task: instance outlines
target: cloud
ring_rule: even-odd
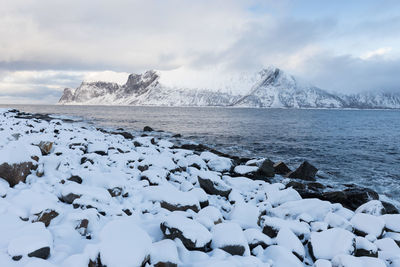
[[[232,71],[256,71],[265,66],[274,65],[300,76],[325,89],[346,92],[365,90],[399,90],[399,81],[395,73],[399,68],[400,48],[400,17],[396,11],[400,7],[397,1],[384,0],[378,4],[374,1],[355,1],[345,7],[343,1],[331,2],[329,8],[312,0],[308,0],[299,4],[295,1],[219,0],[190,1],[170,0],[129,1],[125,0],[95,0],[79,1],[30,0],[20,1],[4,0],[0,12],[0,100],[23,96],[48,101],[66,87],[76,87],[88,74],[110,70],[120,72],[141,72],[148,69],[170,70],[183,66],[196,70],[216,68]]]

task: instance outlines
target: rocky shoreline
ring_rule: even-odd
[[[345,190],[337,190],[318,182],[316,176],[318,169],[306,161],[293,171],[283,162],[273,162],[268,159],[251,159],[228,155],[201,144],[180,143],[180,135],[162,138],[150,127],[145,127],[142,133],[127,132],[122,129],[108,130],[94,127],[68,119],[54,118],[50,115],[24,113],[17,110],[0,110],[0,179],[0,227],[2,234],[0,245],[0,266],[88,266],[92,267],[149,266],[322,266],[400,266],[400,215],[398,209],[390,203],[379,200],[379,195],[373,190],[352,185],[344,185]]]

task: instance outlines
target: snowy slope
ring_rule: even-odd
[[[142,74],[130,74],[125,84],[113,82],[95,81],[85,81],[76,89],[66,88],[58,104],[95,105],[146,105],[169,106],[228,106],[274,108],[400,108],[400,96],[393,94],[375,94],[337,95],[323,90],[312,85],[301,82],[294,77],[277,68],[269,67],[257,73],[237,73],[229,75],[216,71],[196,72],[179,69],[170,71],[148,71]]]

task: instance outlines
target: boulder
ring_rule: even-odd
[[[378,250],[376,245],[370,242],[370,241],[363,237],[356,237],[356,242],[355,251],[354,255],[357,257],[361,257],[365,256],[370,257],[378,257]]]
[[[178,250],[175,242],[169,239],[165,239],[158,242],[153,243],[150,255],[150,263],[156,267],[177,267],[180,262],[178,252]]]
[[[36,169],[38,165],[36,165],[31,162],[23,162],[21,163],[15,163],[11,165],[7,164],[9,163],[4,163],[0,165],[0,177],[4,179],[8,182],[11,187],[13,187],[20,182],[25,182],[26,178],[31,172],[31,171]]]
[[[275,163],[273,166],[275,174],[284,175],[286,175],[292,171],[290,169],[284,162],[280,161],[282,162]]]
[[[354,253],[355,247],[355,238],[354,234],[346,230],[338,228],[333,228],[320,232],[314,232],[311,234],[310,241],[308,245],[309,250],[310,254],[314,261],[318,259],[324,259],[329,260],[333,259],[337,255],[342,254],[346,254],[350,255]]]
[[[63,202],[67,204],[72,204],[74,200],[79,198],[82,196],[77,194],[71,193],[69,193],[65,195],[62,195],[59,199]]]
[[[196,221],[188,218],[178,213],[173,212],[165,218],[163,222],[160,225],[161,230],[166,238],[173,239],[177,238],[181,240],[184,246],[189,250],[193,250],[208,251],[211,243],[211,239],[212,235],[203,225]]]
[[[296,170],[289,173],[287,175],[288,178],[293,178],[305,180],[310,181],[315,181],[315,176],[318,170],[318,169],[305,160]]]
[[[82,178],[80,176],[74,175],[72,176],[66,180],[70,181],[80,184],[82,183]]]
[[[230,223],[221,223],[214,226],[212,230],[212,236],[213,234],[211,246],[214,249],[218,248],[223,250],[227,252],[232,255],[236,255],[243,256],[249,253],[249,250],[247,240],[241,228],[238,224],[229,222]]]
[[[259,229],[255,228],[249,228],[244,231],[245,236],[248,242],[249,246],[251,250],[258,246],[260,246],[264,249],[273,244],[273,243],[272,239],[268,236],[262,233]]]
[[[43,222],[47,228],[50,224],[51,220],[58,216],[59,214],[59,213],[53,210],[45,210],[43,211],[34,215],[37,217],[32,221],[35,222]]]
[[[374,191],[370,189],[366,188],[361,188],[355,187],[353,188],[347,188],[342,191],[337,191],[323,192],[318,198],[329,201],[333,203],[340,203],[345,207],[353,211],[357,209],[361,205],[371,200],[375,200],[379,199],[379,195]]]
[[[204,171],[200,173],[199,174],[198,179],[200,187],[207,193],[213,195],[219,195],[224,197],[228,197],[228,196],[232,190],[232,188],[227,185],[215,172],[208,172]]]
[[[45,156],[49,154],[50,154],[51,150],[53,146],[53,142],[45,141],[41,141],[38,146],[39,147],[41,152],[43,156]]]
[[[41,248],[36,250],[28,254],[28,257],[34,257],[43,259],[47,259],[50,255],[50,247],[43,247]]]
[[[149,126],[145,126],[143,129],[144,132],[151,132],[155,130]]]
[[[265,159],[261,164],[254,176],[255,179],[263,179],[267,177],[267,178],[274,177],[275,173],[274,167],[274,163],[270,160],[269,159]]]

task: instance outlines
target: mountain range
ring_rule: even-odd
[[[225,85],[209,83],[205,85],[200,85],[194,80],[186,79],[187,83],[182,83],[179,77],[174,77],[167,72],[150,70],[140,74],[130,74],[125,84],[121,84],[108,81],[83,81],[77,89],[65,88],[63,94],[58,103],[72,105],[129,105],[152,106],[222,106],[268,108],[332,108],[389,109],[400,108],[400,94],[392,93],[363,93],[347,95],[332,93],[301,81],[278,68],[271,67],[262,70],[257,73],[237,75],[226,79]]]

